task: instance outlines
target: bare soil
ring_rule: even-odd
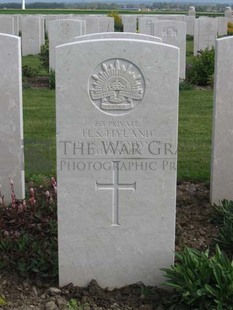
[[[109,309],[136,310],[158,310],[167,309],[166,302],[171,296],[171,292],[154,287],[147,287],[141,282],[110,291],[108,289],[99,287],[98,283],[94,280],[85,288],[75,287],[71,284],[60,289],[55,283],[49,283],[45,280],[28,278],[24,279],[20,277],[14,272],[5,271],[0,273],[0,295],[6,302],[6,306],[1,306],[1,298],[0,301],[0,309],[15,310],[13,309],[25,310],[29,309],[40,310],[54,310],[58,309],[83,310],[105,310]],[[176,243],[176,251],[180,251],[185,246],[193,247],[197,249],[204,250],[211,246],[212,238],[217,235],[218,229],[210,220],[211,210],[211,206],[209,202],[209,189],[203,183],[197,183],[183,182],[177,186]],[[68,303],[71,299],[75,299],[77,303],[76,308],[68,307]]]

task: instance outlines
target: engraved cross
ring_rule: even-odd
[[[119,171],[118,166],[119,162],[115,161],[113,161],[113,170],[112,183],[100,183],[96,181],[96,190],[111,190],[113,191],[112,204],[112,225],[110,226],[119,226],[119,191],[122,190],[131,190],[136,191],[136,182],[130,184],[124,183],[119,183]]]

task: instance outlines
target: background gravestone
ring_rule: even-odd
[[[49,22],[49,65],[51,69],[55,69],[55,62],[56,64],[55,55],[55,50],[56,46],[73,41],[74,36],[75,37],[83,34],[82,29],[82,21],[81,21],[77,19],[72,20],[66,19],[63,20],[61,19]]]
[[[91,40],[100,39],[119,38],[124,39],[133,39],[150,41],[157,42],[162,42],[162,39],[154,36],[146,35],[142,34],[138,34],[122,32],[108,32],[106,33],[92,34],[81,36],[76,37],[75,36],[74,41],[77,41]]]
[[[180,51],[180,73],[179,75],[181,79],[185,79],[186,57],[186,23],[178,21],[172,20],[162,21],[158,20],[160,21],[155,21],[153,25],[154,27],[154,35],[161,38],[163,43],[173,45],[179,47]]]
[[[30,54],[34,55],[39,54],[42,41],[41,36],[41,18],[37,16],[22,16],[21,21],[22,19],[22,55],[25,56]]]
[[[11,34],[9,35],[14,35],[15,31],[14,26],[14,18],[11,16],[1,16],[0,14],[0,33]]]
[[[0,81],[0,91],[1,95],[0,104],[1,111],[0,116],[0,181],[2,194],[5,196],[5,202],[8,203],[11,201],[11,194],[9,178],[13,179],[16,197],[23,200],[25,191],[24,186],[24,164],[23,141],[22,91],[21,55],[21,41],[19,37],[8,35],[0,34],[0,72],[2,77]]]
[[[176,185],[176,160],[178,113],[178,86],[179,48],[144,40],[104,39],[70,43],[56,48],[57,122],[57,165],[58,187],[59,271],[60,286],[71,282],[84,287],[93,277],[101,286],[113,288],[143,280],[144,284],[157,285],[164,281],[161,268],[171,266],[174,257]],[[143,50],[143,56],[134,52]]]
[[[233,134],[232,136],[233,128],[232,121],[233,117],[232,100],[232,89],[233,63],[232,53],[233,45],[233,37],[229,37],[216,40],[215,77],[214,110],[213,121],[212,155],[211,184],[211,203],[218,203],[224,199],[233,200],[233,167],[232,163],[233,157]]]
[[[136,33],[137,31],[137,16],[133,15],[123,15],[121,16],[123,25],[123,31],[126,32]]]
[[[197,55],[197,52],[201,50],[205,50],[207,48],[211,49],[211,48],[215,46],[215,41],[217,38],[217,32],[218,22],[216,18],[210,18],[204,17],[195,20],[195,24],[194,43],[194,55]]]

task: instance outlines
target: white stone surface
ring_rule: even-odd
[[[97,33],[101,32],[100,31],[100,27],[99,18],[96,16],[83,16],[83,18],[86,22],[86,34]]]
[[[138,28],[139,33],[150,35],[154,36],[154,26],[153,26],[155,21],[160,19],[158,18],[160,17],[152,17],[149,16],[145,17],[139,17],[138,20],[138,24],[139,30]]]
[[[10,16],[1,16],[0,14],[0,33],[11,34],[9,35],[14,35],[15,32],[14,27],[14,18]]]
[[[93,277],[102,286],[111,288],[141,281],[150,285],[159,285],[164,281],[163,274],[160,269],[173,264],[175,232],[176,176],[176,161],[178,110],[178,86],[179,48],[151,41],[120,39],[103,39],[70,43],[56,48],[57,121],[57,160],[58,194],[59,277],[61,286],[71,282],[75,285],[85,286]],[[143,58],[141,53],[134,51],[143,51]]]
[[[218,31],[218,36],[222,36],[227,35],[228,27],[228,18],[226,17],[217,17],[218,23],[218,28],[217,33]]]
[[[218,22],[216,18],[200,18],[195,20],[195,24],[194,43],[194,55],[197,55],[197,52],[201,50],[205,50],[207,48],[211,49],[214,45],[215,47],[215,42],[217,38],[217,32]]]
[[[232,166],[233,158],[233,125],[232,121],[233,117],[232,100],[232,87],[233,65],[232,48],[233,50],[233,36],[216,40],[215,81],[214,102],[213,125],[212,150],[211,188],[211,203],[218,203],[224,199],[233,200],[233,164]]]
[[[52,21],[49,24],[49,65],[51,69],[55,69],[56,63],[55,54],[55,50],[56,46],[70,42],[72,42],[74,37],[81,35],[82,35],[82,22],[79,20],[75,19],[71,20],[67,19],[61,20],[62,19],[58,20]]]
[[[186,58],[186,23],[178,21],[168,20],[170,21],[155,21],[154,24],[154,35],[162,38],[162,42],[166,44],[177,46],[180,50],[180,78],[183,79],[185,78]]]
[[[38,16],[22,16],[22,55],[25,56],[31,54],[31,55],[35,55],[39,53],[40,52],[41,42],[41,18]]]
[[[194,6],[190,6],[188,12],[188,16],[191,16],[196,17],[196,11]]]
[[[76,37],[75,36],[74,41],[77,41],[91,40],[102,39],[120,38],[124,39],[133,39],[150,41],[157,42],[162,42],[162,39],[157,37],[148,35],[132,33],[120,32],[108,32],[106,33],[92,34],[81,36]]]
[[[225,16],[226,17],[230,19],[232,19],[233,15],[232,17],[232,11],[231,7],[226,7],[225,10],[224,14]]]
[[[126,32],[136,33],[137,31],[137,17],[134,15],[123,15],[121,16],[123,25],[123,31]]]
[[[48,34],[49,32],[49,23],[51,22],[59,19],[59,16],[57,15],[46,15],[45,20],[45,28],[47,32]]]
[[[16,197],[19,199],[24,199],[24,164],[23,141],[22,91],[21,55],[21,45],[20,38],[15,36],[0,34],[0,69],[1,77],[0,84],[0,92],[1,94],[0,103],[0,177],[1,191],[5,198],[5,203],[9,203],[11,200],[11,194],[9,178],[13,179]]]
[[[99,22],[99,32],[114,32],[114,19],[113,17],[109,17],[103,16],[98,18]]]
[[[186,16],[185,19],[186,25],[186,29],[187,35],[191,35],[194,36],[195,19],[195,17],[193,16]]]

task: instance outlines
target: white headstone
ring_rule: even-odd
[[[109,17],[103,16],[98,18],[99,20],[99,31],[102,32],[114,32],[114,19],[113,17]]]
[[[38,16],[22,16],[22,55],[25,56],[30,54],[35,55],[40,53],[41,41],[41,18]]]
[[[167,267],[173,264],[175,233],[176,167],[178,95],[178,76],[179,48],[149,41],[121,39],[103,39],[77,42],[57,47],[56,59],[57,111],[57,146],[59,254],[59,270],[60,286],[71,282],[84,287],[94,277],[102,287],[114,288],[139,281],[149,285],[158,285],[164,281],[160,268]],[[143,56],[139,53],[134,51],[143,51]]]
[[[16,197],[23,200],[25,191],[24,186],[24,164],[23,141],[23,125],[22,102],[22,83],[21,60],[21,39],[18,37],[10,35],[0,34],[0,72],[2,77],[0,81],[0,94],[1,92],[0,107],[1,112],[0,115],[0,181],[2,194],[5,196],[5,202],[8,203],[11,201],[11,194],[9,178],[13,179]]]
[[[122,15],[122,19],[123,27],[123,31],[126,32],[136,33],[137,31],[137,17],[134,15]]]
[[[92,34],[81,36],[75,37],[74,40],[75,41],[94,40],[99,39],[120,38],[125,39],[133,39],[150,41],[157,42],[162,42],[162,39],[157,37],[148,35],[132,33],[120,32],[108,32],[106,33]]]
[[[151,17],[147,16],[149,17],[139,17],[138,21],[139,33],[150,35],[154,36],[154,21],[159,20],[159,17]]]
[[[186,25],[187,35],[195,36],[194,35],[195,19],[195,17],[193,16],[186,16],[185,19]]]
[[[55,50],[56,46],[70,42],[72,42],[74,37],[82,35],[82,23],[81,21],[76,19],[72,20],[67,19],[61,20],[62,19],[58,20],[52,21],[49,24],[49,65],[51,69],[55,69],[56,64],[55,57]]]
[[[233,125],[232,121],[233,117],[232,98],[232,87],[233,65],[233,59],[232,55],[233,45],[233,37],[220,38],[216,41],[215,76],[214,108],[213,123],[212,154],[211,185],[211,203],[218,203],[224,199],[233,200],[233,167],[232,163],[233,159]]]
[[[100,27],[99,18],[96,16],[84,16],[83,18],[86,22],[86,34],[97,33],[101,32],[100,31]]]
[[[218,31],[218,36],[222,36],[227,35],[228,29],[228,18],[226,17],[217,17],[218,23],[218,28],[217,33]]]
[[[196,17],[196,11],[194,6],[190,6],[188,12],[188,16],[191,16]]]
[[[10,16],[1,16],[0,14],[0,33],[3,33],[13,35],[15,34],[14,25],[14,18]]]
[[[180,48],[180,78],[183,79],[185,78],[186,58],[186,23],[177,21],[173,21],[172,20],[168,21],[155,21],[154,24],[154,35],[158,37],[161,37],[163,43],[176,46]]]
[[[228,19],[232,19],[233,15],[232,17],[232,11],[231,7],[226,7],[225,10],[224,14],[226,18],[227,17]]]
[[[194,55],[197,55],[197,52],[201,50],[205,50],[207,48],[211,49],[215,44],[215,40],[217,39],[217,32],[218,22],[216,18],[200,18],[195,20],[195,24],[194,45]]]

